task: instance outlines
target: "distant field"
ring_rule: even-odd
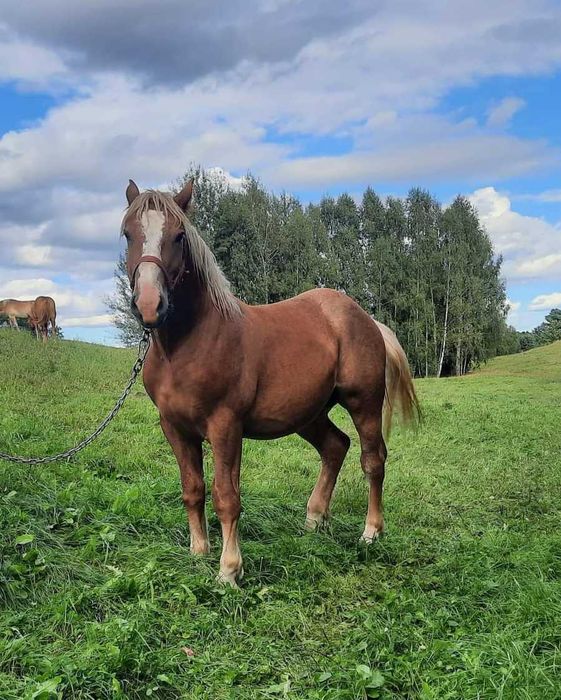
[[[243,511],[241,532],[246,574],[241,591],[222,590],[213,583],[219,556],[219,524],[209,507],[212,554],[207,560],[191,558],[176,464],[160,432],[157,416],[140,385],[110,429],[74,462],[43,467],[14,466],[0,461],[0,699],[173,698],[220,700],[266,698],[345,700],[372,698],[560,700],[561,696],[561,342],[520,355],[495,359],[477,373],[460,379],[420,380],[417,384],[427,420],[418,436],[396,429],[391,439],[385,493],[387,534],[367,550],[358,545],[366,508],[366,487],[359,467],[357,443],[347,415],[335,410],[336,421],[354,437],[334,498],[331,530],[317,535],[303,534],[305,505],[317,474],[318,460],[313,449],[296,437],[273,442],[246,442],[242,472]],[[107,411],[125,383],[135,353],[74,342],[35,343],[28,334],[0,330],[0,450],[38,454],[62,450],[87,433]]]

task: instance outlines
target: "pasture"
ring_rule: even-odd
[[[240,591],[221,588],[214,581],[219,555],[219,525],[208,503],[212,553],[209,558],[191,558],[176,462],[160,431],[156,412],[139,384],[117,419],[101,438],[72,462],[32,468],[0,462],[0,696],[1,700],[67,698],[128,698],[357,700],[361,698],[505,698],[559,699],[561,692],[561,348],[560,342],[516,356],[495,359],[480,371],[459,379],[417,381],[426,421],[418,436],[396,428],[389,443],[385,496],[386,536],[368,548],[359,545],[368,493],[358,462],[358,445],[347,415],[334,410],[335,420],[354,438],[333,499],[331,528],[316,534],[303,534],[306,503],[319,468],[316,451],[296,436],[273,442],[245,442],[242,470],[242,515],[240,526],[246,574]],[[42,347],[27,334],[1,331],[0,336],[0,450],[34,455],[61,451],[86,434],[109,409],[127,379],[135,352],[59,340]],[[206,482],[212,481],[212,465],[207,454]]]

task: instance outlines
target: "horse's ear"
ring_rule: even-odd
[[[173,197],[177,205],[186,213],[188,209],[192,198],[194,181],[193,178],[190,178],[180,192]]]
[[[130,206],[134,200],[140,193],[139,188],[133,180],[129,180],[129,184],[126,190],[126,195],[127,201]]]

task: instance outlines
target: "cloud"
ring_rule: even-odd
[[[266,173],[266,180],[280,185],[296,187],[319,187],[338,183],[391,182],[424,182],[446,181],[452,178],[478,179],[484,171],[489,179],[498,179],[515,176],[535,169],[549,160],[552,155],[541,144],[528,142],[513,137],[491,136],[477,130],[467,129],[457,129],[435,117],[433,133],[408,143],[419,132],[415,129],[393,129],[382,147],[335,156],[326,156],[289,159]]]
[[[72,317],[63,319],[65,327],[105,327],[111,325],[113,322],[113,317],[108,314],[102,314],[86,317]]]
[[[249,169],[277,188],[325,188],[395,182],[428,185],[453,178],[484,183],[535,171],[558,155],[546,142],[515,137],[438,110],[443,96],[452,88],[472,85],[488,77],[544,74],[561,66],[561,44],[555,39],[561,8],[544,0],[476,0],[468,4],[426,3],[421,13],[413,2],[374,4],[365,0],[342,4],[333,0],[265,0],[251,5],[240,0],[207,2],[101,0],[95,3],[43,0],[30,12],[25,4],[0,0],[0,81],[14,81],[20,87],[64,94],[41,120],[0,137],[0,230],[2,279],[52,281],[61,300],[61,313],[69,319],[103,317],[102,298],[112,290],[112,271],[120,249],[118,233],[127,179],[133,177],[142,188],[173,181],[192,163],[223,170],[233,187]],[[513,219],[509,204],[502,216],[492,216],[488,225],[506,258],[505,271],[520,276],[517,265],[554,256],[554,228],[540,220]],[[348,145],[341,155],[302,156],[310,139],[330,144],[338,139]],[[90,305],[75,311],[65,294]],[[504,125],[515,106],[501,105]],[[529,240],[539,232],[545,243]]]
[[[543,219],[536,217],[526,216],[512,210],[509,197],[501,194],[493,187],[487,187],[474,191],[469,198],[479,212],[480,217],[492,240],[496,252],[502,254],[504,258],[503,271],[508,279],[558,279],[561,275],[561,231]]]
[[[550,273],[554,275],[558,274],[561,270],[561,254],[552,254],[554,253],[518,263],[517,271],[523,276],[533,277],[548,276]]]
[[[548,311],[553,308],[561,308],[561,292],[554,292],[554,293],[538,295],[533,299],[529,305],[529,310],[546,310]]]
[[[517,196],[518,199],[531,200],[546,203],[554,203],[561,202],[561,189],[551,189],[540,193],[534,194],[526,194]]]
[[[52,248],[49,246],[34,245],[30,243],[25,245],[17,246],[14,250],[14,258],[17,263],[33,267],[39,267],[46,266],[52,263]]]
[[[520,311],[522,306],[521,302],[517,302],[507,298],[506,302],[508,306],[507,323],[510,325],[517,327],[520,322]]]
[[[348,0],[345,4],[315,0],[295,0],[289,4],[282,2],[245,2],[241,0],[225,0],[209,3],[202,0],[191,0],[187,5],[181,0],[137,0],[133,6],[126,0],[104,0],[94,3],[76,3],[71,0],[41,0],[30,13],[18,3],[2,0],[0,6],[3,20],[13,32],[47,48],[63,52],[67,66],[74,71],[118,71],[136,75],[153,85],[182,85],[214,72],[232,69],[243,61],[262,63],[290,60],[311,41],[339,34],[365,20],[373,11],[368,0]]]
[[[17,36],[10,31],[0,22],[0,81],[15,81],[30,88],[42,89],[49,85],[53,87],[55,83],[63,83],[67,73],[64,62],[55,51],[41,47],[30,41]]]
[[[515,97],[506,97],[490,108],[488,112],[487,125],[491,127],[502,127],[507,126],[515,114],[523,108],[527,104],[523,99]]]
[[[211,178],[223,184],[230,189],[236,191],[240,191],[248,179],[244,176],[240,177],[236,177],[223,169],[218,167],[208,168],[206,172]]]

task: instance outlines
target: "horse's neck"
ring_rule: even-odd
[[[165,354],[169,356],[189,338],[191,342],[195,341],[203,326],[206,326],[216,318],[219,314],[213,304],[207,291],[201,283],[195,272],[191,270],[182,278],[171,292],[171,303],[172,307],[169,316],[161,327],[156,332],[158,342]]]

